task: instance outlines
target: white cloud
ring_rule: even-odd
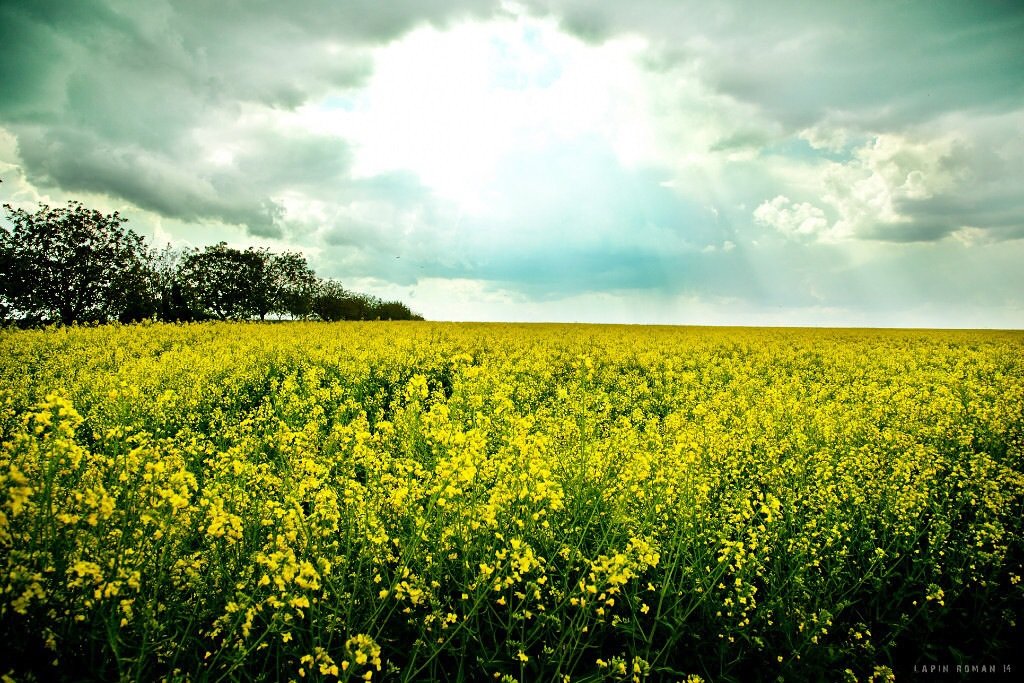
[[[821,236],[829,229],[829,222],[823,210],[806,202],[800,203],[794,203],[787,197],[780,195],[761,204],[752,214],[758,223],[771,227],[790,238],[809,238]]]
[[[850,162],[830,164],[824,175],[822,200],[833,207],[839,217],[831,232],[836,237],[876,237],[884,239],[903,224],[910,224],[913,217],[902,212],[901,205],[908,200],[923,200],[951,189],[957,183],[957,171],[951,163],[955,144],[954,138],[946,137],[916,140],[898,134],[881,134],[855,150]]]
[[[848,150],[849,158],[843,161],[802,160],[778,162],[774,170],[787,185],[809,201],[798,202],[783,194],[764,202],[752,213],[755,221],[793,237],[811,237],[825,241],[841,241],[853,239],[875,239],[889,241],[912,241],[940,239],[952,230],[943,223],[922,220],[914,211],[920,204],[955,191],[971,175],[960,156],[965,143],[956,135],[950,133],[916,134],[877,133],[860,145]],[[806,129],[799,134],[815,148],[838,152],[848,145],[850,137],[844,129]]]

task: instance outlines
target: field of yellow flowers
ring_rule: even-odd
[[[401,323],[222,324],[114,326],[0,332],[0,674],[16,679],[616,681],[903,680],[930,663],[1009,666],[1021,641],[1024,584],[1024,333],[944,332]]]

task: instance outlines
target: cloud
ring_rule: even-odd
[[[276,196],[287,189],[314,188],[341,178],[348,167],[348,148],[341,140],[310,135],[305,132],[257,125],[253,131],[236,124],[232,131],[216,137],[216,144],[186,143],[172,153],[126,143],[113,146],[89,128],[18,126],[18,148],[28,179],[41,187],[60,188],[66,192],[107,193],[165,217],[192,221],[215,220],[247,227],[255,235],[279,235],[283,210]]]
[[[384,294],[425,297],[424,313],[454,317],[442,284],[449,282],[467,311],[486,313],[468,301],[476,296],[510,315],[553,317],[558,310],[633,319],[632,309],[663,321],[729,306],[737,319],[893,320],[912,307],[921,317],[978,306],[1005,322],[1023,308],[1013,269],[1024,243],[1024,53],[1019,46],[1024,14],[1012,4],[929,2],[830,4],[638,0],[627,4],[579,0],[399,0],[215,3],[185,0],[0,3],[0,83],[0,156],[4,197],[20,202],[79,198],[128,213],[139,231],[195,245],[216,239],[303,250],[320,273]]]
[[[841,160],[823,159],[797,160],[791,182],[816,203],[792,203],[783,194],[760,204],[753,214],[755,221],[791,235],[813,236],[827,240],[864,239],[891,242],[933,242],[970,228],[978,242],[978,231],[986,233],[986,240],[999,241],[1024,237],[1024,197],[1015,189],[1024,184],[1024,145],[1014,131],[1024,124],[1024,110],[991,117],[975,117],[966,122],[960,115],[904,134],[878,133],[856,146],[849,145],[850,135],[843,129],[803,131],[801,137],[834,152],[842,150]]]
[[[794,204],[789,198],[779,195],[757,207],[753,213],[754,218],[759,223],[774,228],[785,236],[795,238],[816,237],[825,233],[829,227],[829,223],[824,212],[819,208],[807,203]]]
[[[504,157],[527,152],[543,155],[545,148],[589,134],[609,141],[619,158],[645,163],[640,147],[657,145],[655,141],[642,139],[647,127],[643,87],[644,71],[635,59],[642,48],[636,41],[614,41],[593,47],[561,32],[552,22],[520,17],[457,25],[445,30],[422,27],[376,51],[374,75],[359,95],[341,103],[329,101],[307,108],[309,119],[324,130],[359,141],[355,163],[356,175],[369,175],[399,169],[412,170],[437,193],[473,213],[487,209],[490,199],[485,193]]]
[[[952,158],[954,142],[949,139],[915,141],[902,136],[889,134],[875,136],[870,142],[854,150],[850,162],[829,164],[823,179],[823,200],[832,206],[839,217],[831,232],[835,237],[865,237],[903,241],[938,239],[945,235],[924,228],[913,216],[901,212],[900,208],[910,202],[926,200],[955,186],[957,170]]]
[[[284,8],[280,3],[253,2],[229,9],[203,2],[133,2],[88,0],[72,5],[48,0],[28,3],[4,3],[0,8],[0,39],[6,47],[0,57],[0,79],[7,89],[0,103],[0,124],[16,137],[26,177],[35,184],[69,192],[104,192],[167,218],[221,221],[246,227],[255,235],[281,235],[283,214],[278,196],[300,186],[316,194],[341,181],[348,160],[347,145],[336,138],[312,136],[298,129],[287,130],[289,113],[309,100],[358,87],[368,79],[372,65],[369,49],[423,22],[443,24],[490,8],[489,2],[395,2],[383,7],[367,2],[303,2]]]
[[[639,0],[627,4],[537,0],[527,4],[561,19],[565,28],[595,42],[626,33],[642,35],[663,51],[660,62],[670,68],[682,63],[697,64],[703,82],[713,90],[751,104],[792,129],[805,128],[835,112],[850,112],[877,128],[896,128],[966,108],[982,108],[993,113],[1017,108],[1024,93],[1024,51],[1020,50],[1018,37],[1024,30],[1024,13],[1014,3],[906,2],[895,6],[886,3],[814,4],[794,0],[770,3],[748,2],[711,3],[692,1]]]

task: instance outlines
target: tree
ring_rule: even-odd
[[[399,301],[385,301],[377,304],[374,309],[373,314],[374,318],[382,320],[412,320],[423,319],[415,314],[403,303]]]
[[[301,318],[307,317],[312,311],[312,302],[317,279],[302,254],[295,252],[273,253],[264,248],[235,249],[222,242],[216,245],[188,252],[179,258],[180,263],[171,282],[170,297],[174,298],[174,287],[179,287],[185,292],[195,314],[213,316],[223,320],[258,318],[263,321],[271,312]]]
[[[269,271],[271,278],[272,298],[274,302],[274,312],[289,315],[293,318],[305,319],[313,313],[313,300],[316,293],[318,281],[315,273],[308,265],[305,256],[297,252],[285,252],[281,254],[270,254]]]
[[[260,299],[260,283],[264,278],[265,258],[261,252],[251,249],[243,251],[229,247],[224,241],[216,245],[208,246],[201,251],[197,249],[187,252],[183,257],[178,271],[181,285],[192,309],[200,314],[226,320],[246,319],[267,311],[266,303]]]
[[[116,212],[107,216],[74,201],[54,210],[44,204],[34,213],[4,205],[11,228],[0,225],[0,323],[15,322],[24,325],[118,320],[128,322],[154,316],[171,322],[217,318],[222,320],[265,319],[270,313],[304,319],[313,315],[326,320],[418,319],[401,301],[383,302],[378,298],[345,290],[339,282],[319,279],[300,252],[271,253],[267,248],[234,249],[223,242],[206,248],[149,250],[142,238],[123,226],[127,221]]]
[[[322,320],[329,321],[352,320],[423,320],[422,317],[412,312],[406,305],[399,301],[383,301],[376,297],[349,291],[335,280],[320,280],[312,301],[312,312]]]
[[[151,252],[151,265],[153,285],[157,300],[157,316],[163,321],[191,321],[204,318],[203,313],[194,307],[189,288],[183,277],[182,266],[189,252],[186,248],[175,248],[168,244],[162,250]]]
[[[60,209],[43,205],[34,213],[3,205],[12,228],[0,227],[0,306],[7,318],[28,325],[58,322],[67,325],[77,322],[137,319],[150,316],[155,312],[155,302],[148,284],[148,265],[145,244],[142,238],[123,226],[127,220],[115,212],[108,215],[85,207],[81,202],[73,201]]]
[[[319,318],[326,321],[355,320],[364,320],[369,319],[374,303],[370,297],[346,290],[337,280],[321,280],[318,285],[312,301],[312,311]]]

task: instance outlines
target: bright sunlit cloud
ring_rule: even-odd
[[[348,97],[307,104],[301,111],[312,128],[352,141],[354,177],[368,178],[395,171],[411,171],[439,197],[454,202],[460,211],[484,214],[502,189],[495,186],[502,161],[511,156],[542,155],[550,148],[591,136],[605,141],[626,164],[651,156],[656,141],[648,138],[650,112],[645,110],[642,69],[637,61],[645,46],[640,38],[624,38],[594,47],[562,31],[554,20],[518,16],[483,22],[463,22],[443,30],[425,26],[375,50],[373,73],[365,87]]]

